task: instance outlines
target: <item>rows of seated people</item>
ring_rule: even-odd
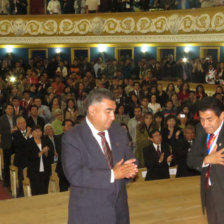
[[[129,78],[123,79],[115,77],[110,77],[109,68],[102,72],[99,59],[94,65],[85,60],[81,63],[77,58],[71,66],[66,67],[60,57],[56,57],[49,64],[37,57],[30,61],[28,66],[18,61],[14,62],[12,58],[5,58],[2,62],[1,68],[0,97],[2,109],[0,120],[1,145],[4,155],[4,182],[8,187],[10,183],[9,174],[10,155],[15,152],[15,165],[19,167],[20,193],[22,189],[22,169],[27,166],[33,195],[47,193],[47,185],[41,183],[49,183],[49,178],[51,173],[50,164],[56,162],[59,168],[57,169],[61,191],[68,190],[68,184],[63,172],[60,155],[61,151],[61,138],[64,132],[75,124],[79,124],[84,118],[85,112],[84,102],[87,94],[94,88],[109,88],[114,94],[117,107],[115,114],[115,121],[124,127],[130,139],[130,145],[139,162],[139,167],[148,167],[152,175],[153,170],[147,148],[150,144],[161,145],[158,162],[164,165],[159,175],[147,176],[147,180],[166,178],[170,177],[167,172],[168,166],[178,165],[177,177],[196,174],[187,168],[186,161],[187,151],[195,135],[195,127],[199,121],[197,110],[197,105],[200,100],[207,95],[203,85],[199,84],[194,91],[190,90],[188,83],[179,78],[175,84],[171,82],[164,88],[163,84],[157,82],[157,76],[153,75],[146,78],[138,74],[134,82],[132,76],[134,71],[140,72],[140,69],[132,71]],[[223,91],[222,86],[217,86],[214,96],[223,101]],[[151,60],[146,67],[150,69],[150,73],[154,74]],[[16,80],[12,81],[8,73],[13,73]],[[123,63],[110,63],[116,67]],[[114,69],[114,74],[119,74],[119,70]],[[183,142],[187,143],[184,149]]]
[[[224,4],[223,0],[169,0],[127,0],[123,1],[119,0],[61,0],[51,0],[46,2],[47,13],[52,14],[81,14],[85,13],[108,12],[125,12],[138,11],[161,10],[179,9],[196,8],[203,8],[210,7],[223,6]],[[0,0],[0,14],[5,15],[9,14],[18,15],[23,15],[27,14],[27,9],[29,1],[31,2],[36,0]],[[38,11],[44,11],[43,9]]]

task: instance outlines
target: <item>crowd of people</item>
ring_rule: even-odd
[[[0,71],[0,99],[1,111],[0,124],[1,144],[4,154],[4,182],[6,186],[10,186],[9,170],[10,156],[15,153],[14,165],[18,166],[18,172],[20,187],[19,191],[22,196],[22,171],[24,167],[28,167],[28,176],[31,182],[32,195],[47,193],[47,188],[51,172],[51,163],[57,163],[56,171],[59,177],[60,191],[68,190],[69,184],[64,175],[61,163],[61,139],[64,133],[73,126],[79,124],[85,118],[85,98],[92,89],[101,88],[109,89],[114,94],[116,105],[115,118],[114,122],[121,124],[127,132],[130,146],[138,160],[139,167],[147,167],[150,171],[145,180],[169,178],[169,166],[178,165],[177,177],[199,174],[188,168],[186,162],[187,152],[195,137],[195,127],[199,120],[197,112],[197,104],[207,95],[202,83],[198,85],[195,90],[190,90],[189,84],[180,76],[175,76],[175,82],[171,82],[166,86],[157,81],[166,78],[165,73],[169,76],[177,71],[178,63],[164,63],[165,68],[160,67],[160,61],[141,59],[137,66],[133,66],[131,59],[127,57],[124,61],[110,60],[104,62],[100,56],[93,64],[86,59],[75,59],[71,65],[57,54],[50,62],[46,59],[35,57],[27,65],[20,60],[14,61],[12,57],[8,56],[2,60]],[[205,78],[211,66],[223,67],[223,63],[214,63],[210,56],[210,60],[205,60],[195,59],[190,70],[192,77],[198,67],[202,68]],[[222,86],[218,85],[213,96],[223,102],[224,92]],[[161,146],[157,154],[148,155],[149,149],[153,144]],[[158,166],[152,165],[156,160]],[[159,156],[159,160],[154,159]]]
[[[143,0],[107,0],[108,1],[102,0],[50,0],[46,1],[46,5],[47,13],[52,14],[79,14],[101,12],[128,12],[141,11],[164,10],[180,9],[197,8],[216,7],[224,5],[223,0],[147,0],[149,1]],[[28,6],[29,0],[0,0],[0,14],[5,15],[11,14],[14,15],[24,15],[28,13]],[[35,0],[30,0],[31,2]],[[43,9],[39,11],[44,11]]]

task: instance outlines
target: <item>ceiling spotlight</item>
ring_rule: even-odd
[[[183,59],[184,64],[185,63],[189,60],[185,57]]]
[[[99,44],[98,47],[98,51],[103,53],[104,52],[106,51],[107,47],[107,45],[105,44]]]
[[[6,48],[6,52],[8,53],[12,53],[13,49],[13,46],[11,45],[7,45]]]
[[[189,47],[185,47],[184,50],[185,53],[189,53],[190,49]]]
[[[59,54],[61,53],[61,49],[60,48],[56,48],[56,53]]]
[[[148,50],[148,46],[145,45],[141,47],[141,51],[142,53],[146,53]]]

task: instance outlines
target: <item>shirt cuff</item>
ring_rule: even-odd
[[[204,164],[204,163],[203,161],[202,168],[205,167],[207,167],[211,164]]]
[[[113,169],[111,169],[111,176],[110,183],[114,183],[115,182],[115,178]]]

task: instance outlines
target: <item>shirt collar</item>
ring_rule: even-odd
[[[219,126],[217,130],[213,133],[215,137],[216,136],[219,134],[219,133],[223,125],[223,120],[220,126]]]

